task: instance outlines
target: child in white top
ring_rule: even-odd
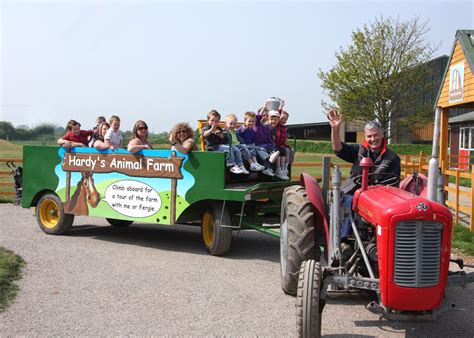
[[[110,117],[109,121],[110,127],[104,137],[106,144],[109,145],[110,149],[112,150],[123,147],[123,135],[121,131],[120,130],[120,118],[114,115]]]

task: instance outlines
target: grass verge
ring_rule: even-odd
[[[15,282],[20,279],[21,275],[21,270],[25,263],[23,259],[19,256],[10,251],[0,247],[0,312],[5,310],[9,304],[13,301],[19,289]]]
[[[455,225],[453,229],[452,247],[461,253],[466,254],[464,255],[474,256],[474,232],[470,232],[470,231],[467,227],[460,225]]]

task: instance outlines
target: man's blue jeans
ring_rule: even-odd
[[[355,197],[351,194],[345,194],[342,200],[342,205],[344,209],[344,216],[341,227],[341,239],[347,238],[348,236],[353,234],[352,228],[348,212],[352,213],[352,205],[353,197]]]

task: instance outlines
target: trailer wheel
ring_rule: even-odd
[[[53,193],[47,193],[41,197],[36,207],[36,219],[42,231],[48,234],[58,235],[66,233],[72,226],[74,219],[74,215],[65,213],[63,203],[57,195]]]
[[[315,243],[314,214],[312,205],[308,198],[304,187],[297,185],[285,189],[282,201],[280,235],[280,257],[281,279],[282,288],[285,293],[295,296],[297,291],[299,270],[302,262],[306,260],[313,259],[319,260],[320,252],[320,248]]]
[[[110,218],[106,218],[107,222],[111,225],[115,227],[126,227],[132,224],[133,222],[134,221],[126,220],[122,220]]]
[[[215,206],[206,210],[202,216],[201,231],[201,235],[206,248],[209,253],[216,256],[223,255],[229,250],[232,239],[232,228],[224,227],[220,224],[231,225],[231,219],[227,209],[222,210],[222,207]],[[222,218],[222,224],[221,221],[221,216]]]
[[[297,298],[297,329],[299,337],[320,337],[321,335],[322,312],[325,304],[320,298],[322,279],[322,270],[319,262],[312,260],[302,262],[299,274]]]

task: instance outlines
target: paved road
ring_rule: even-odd
[[[170,227],[143,225],[134,225],[126,229],[119,229],[108,226],[103,220],[84,217],[77,218],[73,229],[68,236],[49,236],[41,232],[30,210],[0,203],[0,245],[14,251],[28,261],[20,285],[21,290],[14,304],[5,312],[0,314],[0,336],[64,336],[169,335],[192,336],[228,335],[233,336],[295,336],[295,299],[281,292],[279,276],[279,241],[255,232],[241,233],[226,257],[221,258],[209,256],[202,247],[199,228],[183,226]],[[435,322],[413,323],[390,322],[383,320],[365,310],[364,306],[369,300],[356,295],[334,295],[325,309],[323,320],[323,334],[334,336],[472,336],[474,332],[474,286],[469,286],[467,290],[454,292],[457,308]]]

